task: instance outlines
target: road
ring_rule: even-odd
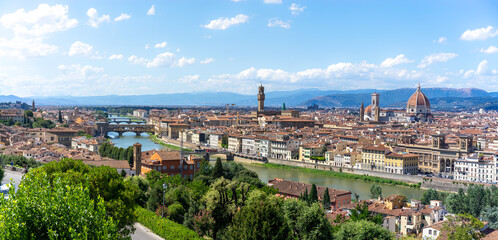
[[[5,183],[9,183],[11,182],[11,178],[15,183],[15,187],[17,188],[17,187],[20,183],[22,179],[23,174],[22,173],[17,171],[5,170],[5,174],[4,178],[1,183],[3,184]]]
[[[164,239],[157,235],[153,233],[142,225],[138,223],[135,223],[134,226],[136,228],[135,232],[131,235],[131,238],[134,240],[164,240]]]

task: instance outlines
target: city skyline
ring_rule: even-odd
[[[401,2],[319,2],[274,0],[244,1],[224,1],[209,2],[179,1],[157,2],[153,1],[141,2],[102,2],[53,1],[39,2],[27,1],[5,2],[0,5],[0,95],[35,96],[81,96],[151,94],[202,91],[226,91],[240,93],[256,92],[260,82],[270,91],[315,88],[330,90],[414,88],[419,81],[424,87],[482,88],[488,91],[498,91],[497,4],[491,1],[466,2],[462,1],[424,2],[417,1]]]

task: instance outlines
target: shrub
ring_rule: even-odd
[[[147,210],[141,207],[136,207],[135,212],[138,216],[138,222],[146,227],[156,234],[166,239],[201,239],[198,234],[182,225],[174,222],[165,218],[162,218],[158,216],[153,212]]]

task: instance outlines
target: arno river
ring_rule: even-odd
[[[311,184],[313,183],[320,186],[326,186],[343,190],[349,190],[352,192],[359,194],[361,199],[368,199],[369,195],[371,183],[350,179],[327,176],[319,176],[309,173],[304,173],[297,170],[289,169],[276,169],[250,164],[242,164],[247,168],[256,172],[262,181],[266,183],[269,179],[278,178],[282,178]],[[135,133],[125,133],[122,137],[110,139],[116,146],[125,148],[132,145],[137,142],[142,143],[142,150],[146,151],[154,149],[163,150],[168,150],[168,148],[158,144],[156,144],[149,139],[147,133],[140,136],[135,136]],[[382,187],[384,197],[394,194],[401,194],[406,195],[408,199],[420,199],[424,191],[424,190],[399,186],[384,185],[380,184]]]

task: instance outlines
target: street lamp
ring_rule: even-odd
[[[163,183],[163,199],[162,214],[162,218],[164,218],[164,213],[165,197],[165,192],[167,188],[167,184],[165,183]]]

